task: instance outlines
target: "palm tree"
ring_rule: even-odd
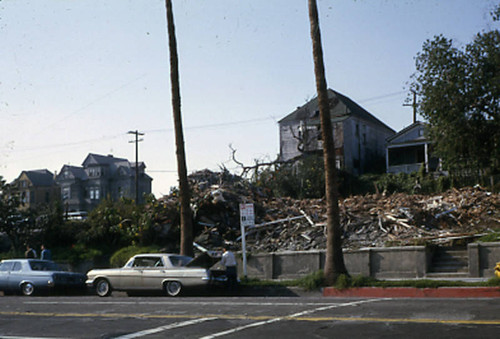
[[[170,57],[170,70],[173,114],[176,142],[176,149],[177,163],[179,182],[180,216],[181,229],[180,246],[180,253],[189,256],[193,256],[193,232],[192,215],[190,207],[190,193],[187,172],[182,123],[181,112],[180,86],[179,81],[178,59],[175,30],[172,6],[172,0],[166,0],[166,14],[167,18],[168,34]]]
[[[312,41],[315,73],[321,125],[323,145],[323,152],[325,172],[325,190],[327,202],[327,246],[324,271],[325,280],[328,285],[334,284],[339,275],[347,273],[343,257],[340,230],[340,221],[338,199],[338,186],[336,168],[335,150],[329,103],[325,73],[317,4],[315,0],[309,0],[309,12],[311,36]]]

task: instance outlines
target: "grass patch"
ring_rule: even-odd
[[[399,287],[429,288],[450,287],[500,287],[500,277],[494,277],[482,282],[474,282],[443,280],[420,279],[410,280],[378,280],[372,277],[360,276],[355,276],[351,277],[346,275],[340,275],[333,287],[338,289],[342,289],[362,287],[380,287],[384,288]],[[299,279],[278,281],[266,280],[262,280],[254,278],[245,278],[241,280],[241,285],[246,286],[275,287],[299,287],[309,291],[317,290],[325,286],[323,271],[320,270]]]

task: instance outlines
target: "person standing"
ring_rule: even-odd
[[[229,246],[225,245],[223,249],[223,253],[221,261],[221,265],[225,267],[227,280],[227,286],[229,290],[235,289],[237,284],[237,263],[234,254],[229,250]]]
[[[26,245],[25,258],[36,258],[37,256],[37,254],[35,250],[28,244]]]
[[[47,249],[42,243],[41,248],[41,259],[44,260],[52,260],[52,257],[50,249]]]

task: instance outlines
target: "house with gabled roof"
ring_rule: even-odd
[[[113,200],[117,200],[120,198],[125,198],[136,199],[135,189],[136,165],[123,158],[116,158],[111,155],[102,155],[89,153],[83,162],[81,167],[67,165],[63,166],[60,172],[56,177],[56,181],[61,188],[61,198],[64,206],[67,213],[77,214],[83,211],[88,212],[97,206],[104,198],[108,197]],[[152,178],[144,172],[146,167],[143,162],[139,162],[138,167],[139,204],[144,202],[144,195],[151,194]]]
[[[410,173],[419,171],[422,167],[427,172],[432,172],[440,169],[440,162],[438,158],[432,155],[432,145],[431,141],[426,135],[426,125],[424,122],[416,121],[387,139],[386,160],[387,173]]]
[[[385,153],[386,139],[393,135],[395,131],[345,95],[328,88],[328,94],[330,105],[330,113],[333,129],[337,167],[354,175],[359,175],[370,172],[383,172],[385,168]],[[280,160],[287,161],[300,158],[306,154],[322,153],[322,140],[318,101],[317,96],[279,121],[280,141]]]
[[[20,209],[24,209],[35,208],[45,204],[48,204],[53,201],[59,199],[60,195],[60,190],[54,179],[54,174],[46,169],[41,169],[39,170],[30,170],[22,171],[18,178],[15,179],[11,184],[12,194],[17,195],[20,201]]]

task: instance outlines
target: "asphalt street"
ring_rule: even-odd
[[[191,296],[172,298],[159,296],[151,297],[130,297],[116,293],[110,298],[100,298],[96,296],[60,296],[28,297],[12,296],[0,297],[0,338],[219,338],[430,338],[497,338],[500,331],[500,298],[481,299],[418,299],[362,298],[343,299],[323,297],[317,293],[306,296],[284,297]]]

